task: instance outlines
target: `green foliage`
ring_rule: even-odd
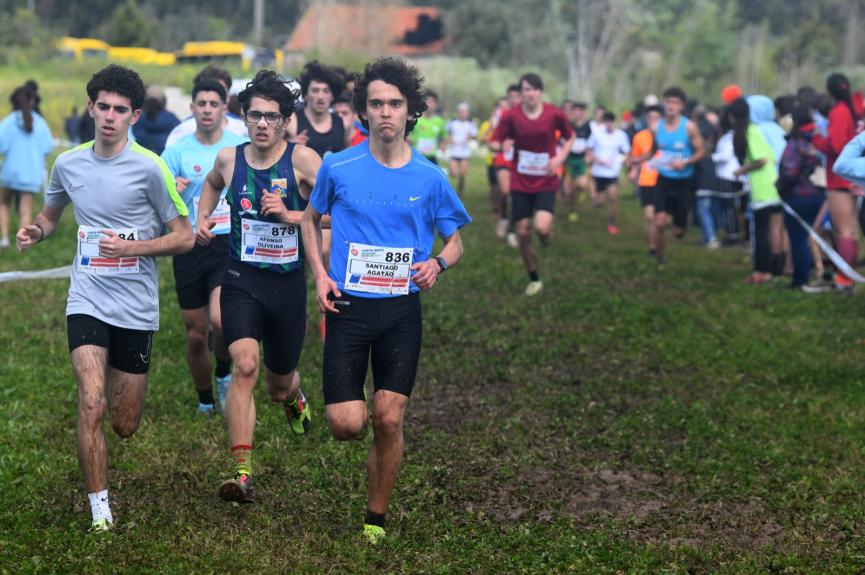
[[[102,27],[102,37],[110,44],[116,46],[150,46],[154,37],[158,24],[153,15],[140,8],[135,0],[127,0],[122,4],[118,5],[110,17]]]

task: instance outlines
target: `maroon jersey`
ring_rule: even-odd
[[[538,193],[544,191],[556,191],[559,186],[558,176],[546,174],[548,162],[556,155],[557,133],[564,139],[569,139],[573,133],[569,123],[563,112],[552,104],[544,103],[540,117],[534,120],[527,118],[520,105],[503,115],[493,134],[492,140],[501,141],[509,138],[514,140],[515,155],[511,169],[511,187],[514,192]]]

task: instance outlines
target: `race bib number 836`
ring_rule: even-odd
[[[396,248],[365,245],[351,242],[349,248],[344,285],[344,289],[369,293],[403,295],[408,294],[411,268],[413,253],[413,248]]]

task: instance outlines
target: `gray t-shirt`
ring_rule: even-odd
[[[176,191],[174,178],[160,157],[132,141],[116,156],[106,159],[96,157],[90,142],[63,153],[57,158],[52,171],[45,204],[58,209],[72,203],[78,230],[79,241],[71,277],[66,313],[90,315],[116,327],[139,330],[157,330],[159,326],[159,311],[156,257],[138,257],[136,273],[117,273],[116,267],[131,266],[135,258],[123,258],[120,263],[102,258],[93,252],[95,245],[82,243],[82,226],[119,231],[133,229],[137,240],[148,240],[160,237],[165,223],[188,214],[186,206]]]

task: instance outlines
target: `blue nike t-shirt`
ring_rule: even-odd
[[[317,212],[331,215],[332,238],[329,275],[337,284],[340,290],[359,297],[382,298],[401,295],[395,291],[390,293],[380,285],[394,283],[386,277],[390,269],[430,259],[435,232],[445,239],[472,220],[443,172],[412,149],[412,158],[404,167],[386,168],[372,156],[368,141],[324,158],[309,202]],[[346,281],[355,286],[367,281],[379,291],[362,291],[346,288]],[[407,289],[414,293],[420,289],[410,281]],[[383,269],[380,281],[374,277],[377,268]],[[353,266],[347,279],[346,274],[350,256]],[[363,273],[354,264],[366,266]]]
[[[248,140],[224,129],[223,135],[218,143],[211,145],[205,145],[196,138],[194,133],[183,137],[175,143],[165,148],[161,156],[171,172],[176,177],[182,177],[191,180],[181,196],[189,211],[191,224],[195,227],[197,220],[196,198],[199,198],[207,175],[213,167],[219,151],[223,148],[236,146]],[[219,235],[228,234],[227,225],[217,225],[213,231]],[[223,199],[226,193],[223,189],[221,196]]]

